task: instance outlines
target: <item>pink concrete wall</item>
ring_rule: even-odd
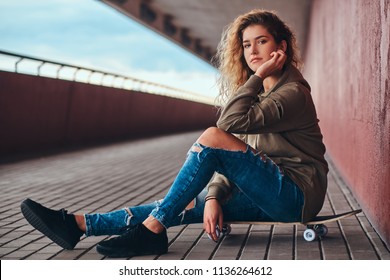
[[[369,219],[388,245],[390,245],[390,132],[390,50],[390,1],[386,0],[359,1],[351,0],[319,0],[313,2],[308,40],[304,74],[312,86],[312,90],[329,155],[346,182],[351,188]]]
[[[87,84],[41,77],[5,72],[0,72],[0,156],[46,149],[72,145],[86,144],[104,141],[133,138],[184,131],[203,129],[215,124],[217,116],[213,106],[204,104],[155,95]]]

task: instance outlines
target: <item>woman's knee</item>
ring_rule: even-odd
[[[222,141],[224,135],[228,134],[224,131],[216,127],[210,127],[206,129],[198,139],[197,142],[203,145],[211,147],[217,147]]]

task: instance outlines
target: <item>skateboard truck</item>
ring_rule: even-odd
[[[322,238],[326,236],[328,232],[328,230],[327,226],[322,224],[317,224],[319,225],[308,225],[306,230],[304,231],[303,236],[306,241],[313,241],[318,238]]]

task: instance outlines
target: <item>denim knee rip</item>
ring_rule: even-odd
[[[213,150],[223,150],[232,152],[243,153],[248,153],[248,150],[252,150],[252,148],[247,144],[246,150],[245,152],[241,150],[230,150],[221,148],[217,148],[206,146],[200,143],[196,142],[195,142],[190,149],[187,154],[187,155],[191,152],[196,153],[199,155],[206,149]],[[199,158],[199,156],[198,155],[198,160]]]
[[[133,213],[131,209],[131,207],[127,207],[129,208],[123,208],[123,209],[126,213],[125,221],[126,225],[131,225],[132,219],[135,218],[139,220],[140,218],[141,217],[136,217],[138,211],[134,210],[137,212],[135,213]],[[161,199],[153,202],[156,209],[158,209],[160,205],[163,200]],[[136,223],[140,222],[141,221],[136,221]]]
[[[200,160],[200,157],[199,156],[204,149],[205,148],[207,148],[201,144],[197,142],[195,142],[191,147],[187,153],[187,158],[190,152],[199,154],[198,155],[198,160]]]
[[[189,205],[187,205],[187,207],[179,214],[180,220],[180,224],[183,224],[183,222],[186,216],[187,212],[197,207],[198,205],[198,201],[197,197],[193,199]]]
[[[130,225],[132,217],[133,217],[133,215],[130,209],[131,208],[124,208],[124,209],[127,213],[126,222],[125,220],[126,225]]]

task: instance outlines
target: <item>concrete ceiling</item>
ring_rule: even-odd
[[[123,13],[138,21],[185,48],[208,62],[215,52],[224,27],[231,22],[239,15],[255,8],[260,8],[274,11],[295,31],[302,54],[304,54],[305,41],[308,30],[311,4],[311,0],[202,0],[101,0]]]

